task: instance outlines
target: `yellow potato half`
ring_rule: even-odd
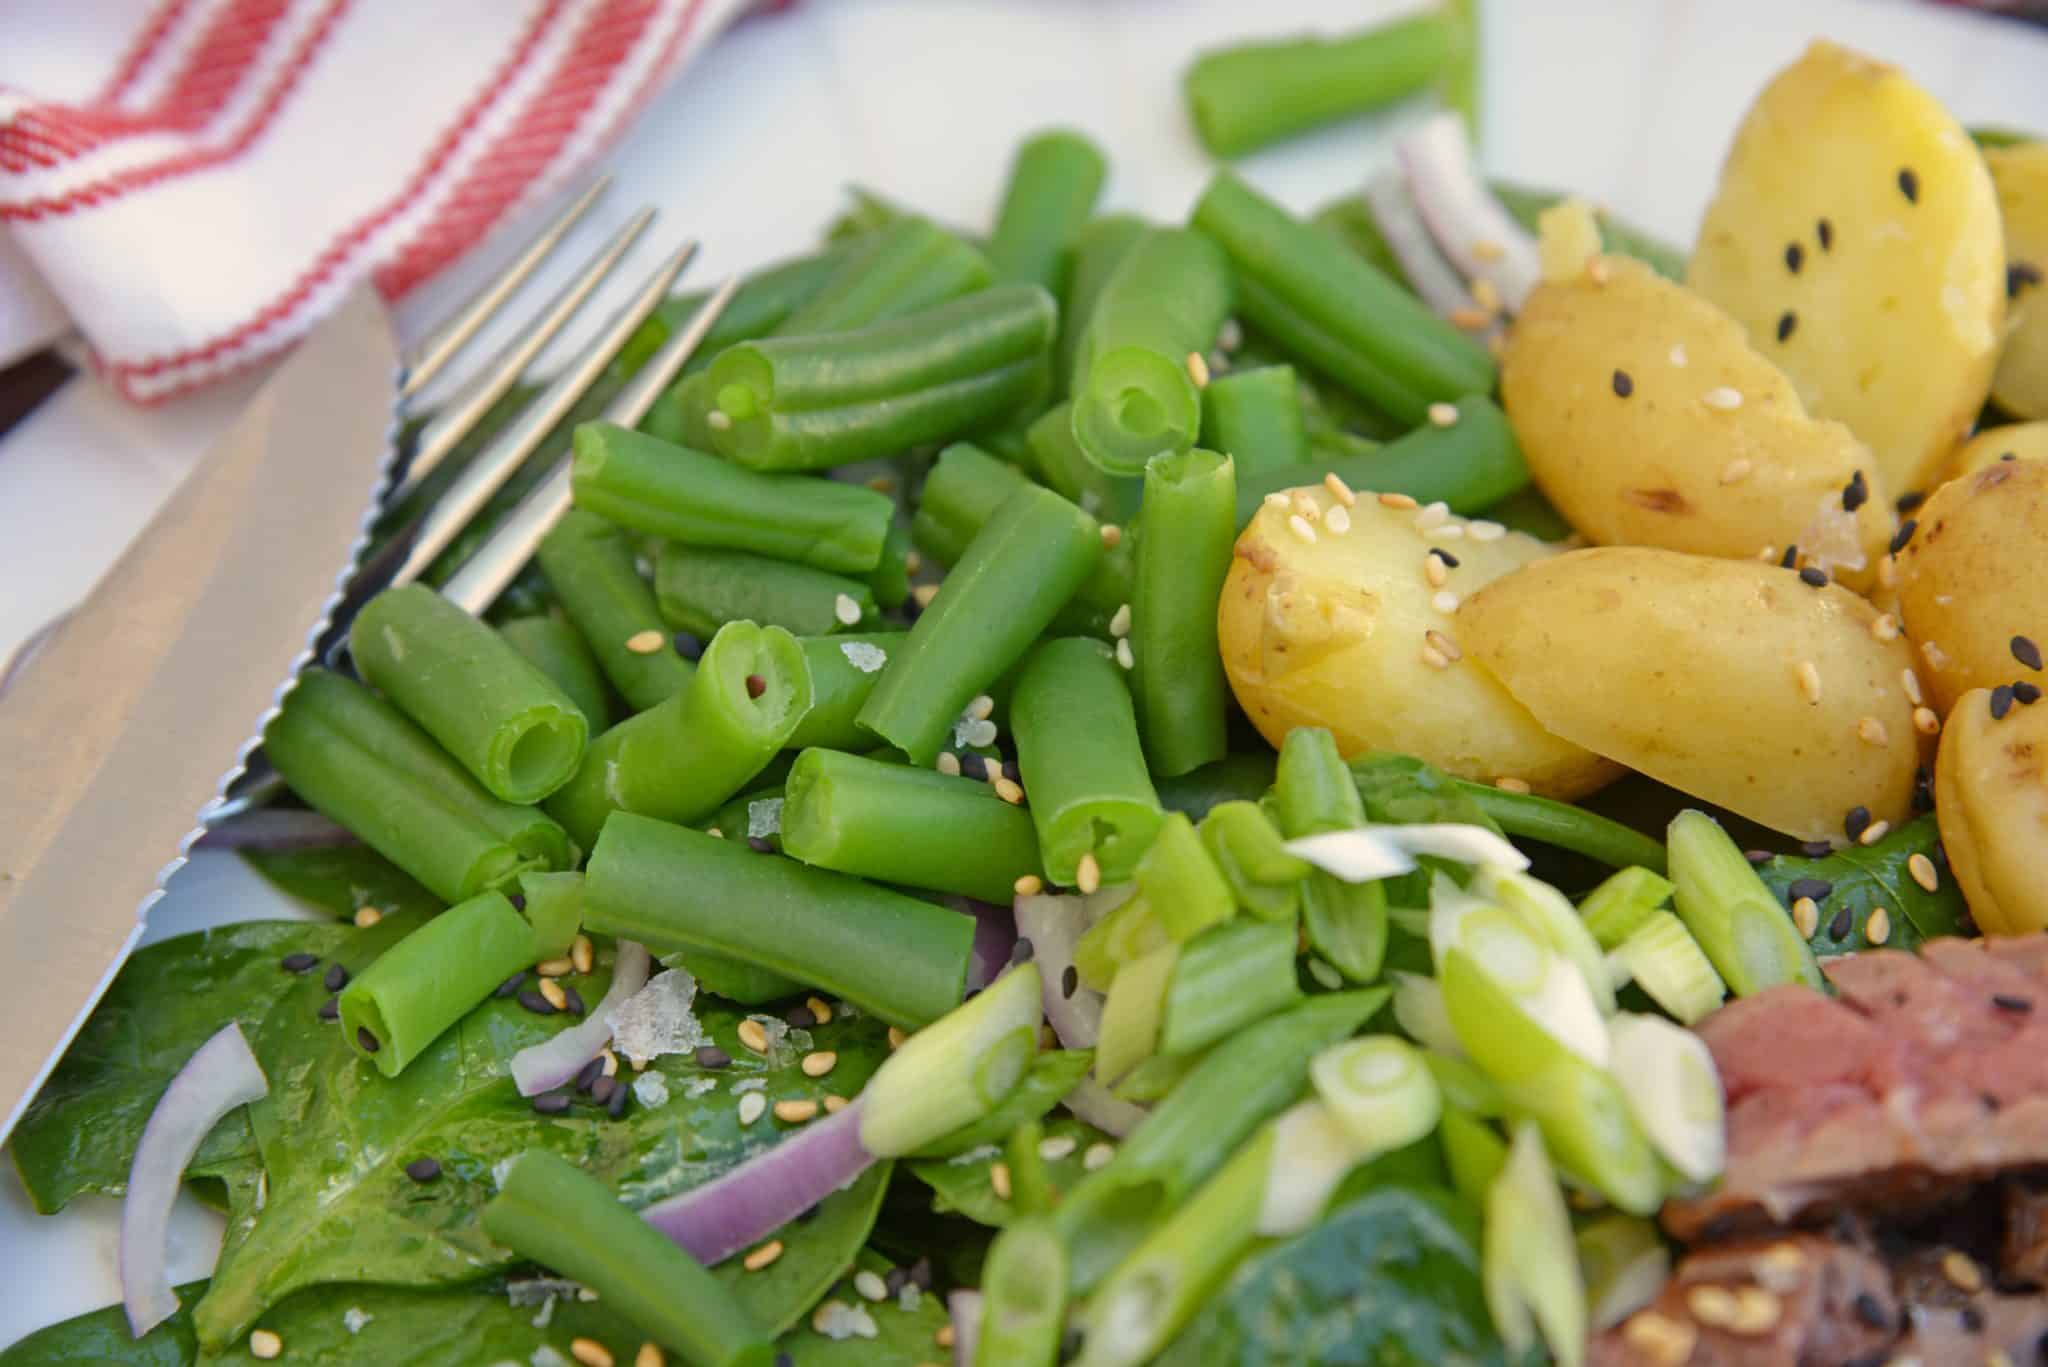
[[[2006,263],[1996,195],[1982,158],[1967,135],[1940,104],[1898,70],[1826,42],[1816,42],[1761,93],[1737,133],[1688,270],[1688,284],[1738,319],[1762,353],[1787,372],[1813,415],[1843,421],[1871,448],[1887,487],[1896,492],[1930,487],[1938,467],[1969,429],[1987,394],[2003,337]]]
[[[1992,175],[2003,222],[2007,260],[2008,324],[2006,342],[1993,380],[1992,396],[2002,409],[2022,418],[2048,418],[2048,142],[1986,150],[1984,157]]]
[[[2048,928],[2048,705],[2012,706],[2001,720],[1991,715],[1989,691],[1980,689],[1962,695],[1944,727],[1936,769],[1936,812],[1948,863],[1980,928],[1991,934],[2021,934]]]
[[[1957,449],[1948,466],[1948,478],[1955,479],[2007,459],[2024,460],[2048,459],[2048,420],[2005,425],[1983,429]]]
[[[1218,608],[1221,654],[1234,694],[1262,735],[1277,747],[1295,726],[1327,726],[1346,756],[1373,749],[1410,753],[1463,777],[1484,781],[1515,778],[1546,795],[1570,799],[1617,777],[1616,767],[1549,733],[1492,678],[1462,659],[1457,602],[1479,586],[1553,551],[1534,538],[1434,512],[1385,506],[1367,492],[1346,508],[1321,487],[1294,491],[1277,506],[1269,499],[1240,536]],[[1426,564],[1432,546],[1446,551],[1456,566]]]
[[[2013,639],[2023,635],[2048,650],[2048,463],[2034,460],[1997,461],[1943,485],[1914,513],[1915,531],[1898,557],[1897,591],[1905,630],[1920,649],[1922,670],[1939,709],[1945,712],[1963,692],[2024,679],[2047,686],[2048,680],[2015,657]]]
[[[1587,269],[1538,285],[1515,322],[1502,361],[1503,401],[1537,485],[1577,530],[1600,544],[1653,546],[1727,558],[1750,558],[1797,544],[1807,560],[1858,586],[1868,583],[1893,529],[1892,502],[1867,450],[1843,424],[1811,419],[1784,373],[1752,347],[1742,328],[1712,303],[1633,260],[1601,256]]]
[[[1459,612],[1463,647],[1550,731],[1677,788],[1801,839],[1840,838],[1849,811],[1865,806],[1875,819],[1896,823],[1906,818],[1921,750],[1904,678],[1911,668],[1910,646],[1893,631],[1873,630],[1879,615],[1866,601],[1840,586],[1811,587],[1787,569],[1649,548],[1606,547],[1577,551],[1534,563],[1474,593]]]

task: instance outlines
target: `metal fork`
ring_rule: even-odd
[[[323,635],[319,657],[345,668],[347,632],[357,610],[379,591],[416,581],[541,447],[544,441],[605,372],[627,342],[660,305],[699,248],[687,240],[640,283],[568,365],[519,411],[357,576]],[[401,508],[460,444],[617,267],[656,214],[645,206],[603,244],[525,327],[426,421],[380,502],[387,511]],[[399,401],[402,414],[546,261],[609,183],[601,179],[537,234],[508,267],[440,323],[409,353]],[[563,449],[541,482],[520,501],[439,592],[465,610],[481,615],[511,582],[570,504],[570,453]],[[600,419],[629,427],[637,424],[680,372],[730,301],[739,281],[723,283],[606,404]],[[261,805],[283,790],[281,780],[258,754],[227,796],[206,815],[211,827]]]

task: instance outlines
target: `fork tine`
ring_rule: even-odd
[[[520,502],[478,550],[441,589],[445,598],[473,613],[481,614],[515,577],[571,503],[570,462],[565,455],[542,482]],[[688,325],[674,335],[605,409],[604,419],[628,426],[636,424],[700,345],[734,295],[740,282],[737,277],[728,280],[699,307]]]
[[[400,388],[400,398],[409,398],[431,381],[483,326],[531,274],[612,183],[610,173],[600,176],[591,186],[529,242],[504,272],[482,286],[450,316],[434,326],[406,357],[406,376]]]
[[[425,513],[406,557],[390,581],[393,586],[414,581],[520,467],[597,379],[663,299],[697,250],[694,240],[675,251],[614,314],[600,333],[555,380],[488,444]]]
[[[615,268],[656,214],[651,206],[641,209],[607,241],[545,307],[539,317],[506,344],[449,404],[423,426],[401,480],[386,498],[387,505],[396,506],[412,493],[471,432],[497,400],[505,394]]]

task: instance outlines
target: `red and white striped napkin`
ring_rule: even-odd
[[[749,4],[745,0],[12,0],[0,12],[0,365],[76,328],[108,381],[133,401],[156,402],[268,357],[301,336],[350,286],[367,275],[394,301],[463,254],[499,224],[587,169],[660,87]]]

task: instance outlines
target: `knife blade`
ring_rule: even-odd
[[[401,354],[380,300],[362,285],[295,349],[119,560],[39,651],[0,703],[0,745],[13,779],[0,787],[0,957],[11,983],[0,999],[0,1143],[8,1134],[139,938],[147,912],[201,833],[203,816],[237,774],[324,626],[365,548],[378,494],[392,473]]]

